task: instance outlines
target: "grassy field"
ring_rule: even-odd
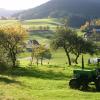
[[[20,22],[17,20],[0,20],[0,25],[6,25],[18,23]]]
[[[98,92],[96,91],[94,86],[90,86],[90,88],[88,91],[76,90],[70,89],[68,83],[69,85],[69,80],[72,78],[74,69],[79,69],[81,66],[81,56],[78,61],[80,63],[77,65],[73,64],[72,66],[68,67],[68,64],[67,66],[66,61],[67,61],[65,53],[63,49],[60,49],[56,51],[52,51],[52,60],[51,58],[50,63],[49,65],[47,60],[44,61],[44,65],[43,66],[39,65],[40,66],[32,65],[34,66],[29,66],[30,62],[29,60],[21,59],[20,62],[20,67],[12,70],[9,70],[5,72],[0,72],[0,100],[100,100],[100,92]],[[38,19],[38,20],[25,21],[24,25],[36,25],[34,24],[39,23],[43,24],[49,22],[47,23],[51,23],[54,20],[55,20],[54,24],[57,20],[56,19],[41,19],[43,20]],[[29,36],[30,39],[35,39],[39,41],[41,43],[49,43],[50,41],[51,40],[45,37],[47,36],[42,36],[38,34],[34,34]],[[93,69],[96,67],[94,66],[88,66],[87,63],[88,58],[90,58],[90,55],[84,55],[85,63],[85,67],[88,68]],[[23,53],[19,55],[20,58],[29,57],[30,55],[30,53],[26,52],[28,53]],[[71,57],[74,57],[72,54]]]
[[[73,69],[77,68],[77,66],[69,67],[67,65],[65,66],[50,65],[38,66],[39,67],[35,66],[29,67],[27,66],[28,62],[27,61],[23,61],[22,67],[16,69],[12,71],[9,71],[0,75],[0,100],[74,100],[80,99],[78,100],[99,100],[100,94],[99,92],[96,92],[94,87],[92,87],[90,91],[85,92],[80,90],[74,90],[70,89],[68,84],[70,79],[71,79],[72,75],[72,73]]]
[[[54,30],[58,25],[62,25],[61,24],[58,19],[54,18],[49,18],[47,19],[38,19],[26,20],[22,22],[24,27],[28,28],[32,28],[35,29],[33,28],[37,29],[42,26],[42,27],[46,27],[47,26],[52,30]]]
[[[11,24],[13,24],[21,22],[22,23],[24,27],[28,29],[29,28],[34,28],[35,26],[36,29],[41,26],[45,27],[43,26],[48,26],[51,28],[49,29],[54,29],[58,26],[56,25],[61,25],[61,24],[58,19],[54,18],[49,18],[47,19],[38,19],[26,20],[22,21],[16,20],[0,20],[0,25]]]
[[[20,60],[21,67],[17,68],[13,70],[10,70],[4,73],[1,73],[0,76],[0,100],[74,100],[80,99],[78,100],[99,100],[100,96],[100,93],[95,91],[95,87],[91,86],[90,87],[89,91],[85,91],[79,90],[70,89],[68,83],[69,85],[69,80],[70,80],[73,74],[72,74],[74,69],[79,69],[81,65],[75,65],[68,67],[68,65],[64,63],[66,63],[66,58],[65,54],[62,49],[59,50],[55,52],[56,51],[51,52],[53,53],[53,58],[48,66],[47,61],[45,61],[43,66],[39,65],[39,66],[34,65],[29,67],[30,61],[22,59],[23,60]],[[87,68],[91,68],[93,69],[95,67],[91,66],[92,67],[87,66],[87,62],[84,63],[86,63],[85,66]],[[87,60],[89,56],[87,55],[85,55],[85,61]],[[81,64],[81,58],[80,56],[79,61]]]

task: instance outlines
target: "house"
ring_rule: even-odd
[[[27,43],[27,47],[26,45],[27,51],[32,52],[32,48],[34,44],[34,46],[39,46],[40,45],[38,41],[36,40],[29,40]]]
[[[96,41],[100,41],[100,26],[92,25],[90,25],[87,29],[84,35],[85,38],[89,38],[95,40]]]
[[[35,45],[40,45],[38,41],[36,40],[30,40],[29,39],[28,44],[32,46]]]

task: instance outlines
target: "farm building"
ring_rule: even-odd
[[[89,38],[94,40],[95,41],[100,41],[100,26],[90,25],[92,26],[89,26],[84,35],[85,38]]]
[[[30,40],[27,42],[26,49],[27,47],[27,51],[31,52],[32,50],[33,44],[35,46],[39,46],[40,45],[38,41],[36,40]]]

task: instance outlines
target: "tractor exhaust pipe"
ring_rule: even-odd
[[[84,69],[84,58],[82,54],[82,69]]]

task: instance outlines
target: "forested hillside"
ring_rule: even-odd
[[[18,18],[25,19],[41,18],[50,17],[57,17],[55,18],[63,17],[67,16],[70,20],[71,27],[72,26],[76,26],[76,27],[81,25],[82,24],[87,20],[100,17],[99,8],[100,10],[100,1],[98,0],[73,0],[75,1],[71,0],[50,0],[50,1],[42,5],[35,8],[30,9],[22,12],[20,13],[14,14],[13,16]]]

